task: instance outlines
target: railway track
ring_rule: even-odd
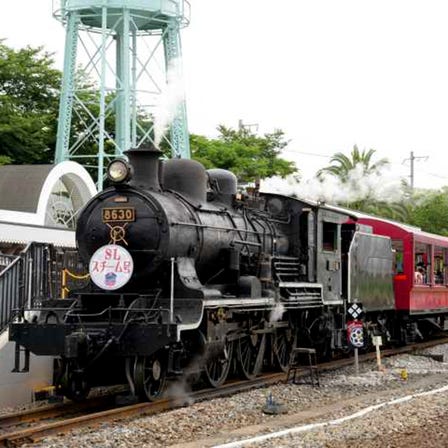
[[[193,402],[228,396],[257,387],[264,387],[285,381],[285,373],[271,373],[259,377],[251,381],[230,381],[218,389],[207,389],[189,393],[189,396],[163,399],[156,402],[147,402],[118,407],[114,406],[115,396],[103,397],[93,399],[81,404],[66,403],[13,414],[0,417],[0,447],[17,447],[23,444],[36,442],[48,436],[67,432],[75,428],[86,427],[93,427],[107,421],[120,420],[135,417],[151,415],[187,405]],[[383,357],[406,353],[410,353],[444,343],[448,343],[448,337],[435,340],[392,349],[387,349],[382,352]],[[318,365],[320,372],[334,370],[353,364],[353,358],[345,358]],[[361,363],[375,358],[375,353],[367,353],[358,357]],[[306,367],[298,376],[309,375]]]

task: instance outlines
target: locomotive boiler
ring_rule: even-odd
[[[221,385],[230,373],[253,379],[265,366],[287,369],[291,349],[298,345],[316,347],[322,356],[346,347],[345,316],[347,304],[361,302],[375,319],[394,307],[391,277],[392,255],[390,240],[362,230],[350,220],[350,214],[324,205],[275,194],[238,194],[236,176],[222,169],[206,170],[199,162],[178,159],[159,161],[160,152],[154,148],[127,151],[129,162],[123,159],[114,160],[108,168],[109,187],[93,198],[82,211],[78,220],[76,236],[79,253],[89,270],[91,281],[88,287],[72,293],[69,298],[42,300],[34,310],[23,310],[22,318],[10,324],[10,339],[38,355],[53,355],[59,360],[55,383],[67,397],[83,399],[92,385],[127,380],[133,394],[152,400],[161,395],[167,380],[183,375],[196,379],[200,376],[213,387]]]
[[[145,288],[166,287],[159,276],[168,271],[171,258],[176,258],[177,270],[192,268],[204,285],[208,283],[213,276],[215,283],[231,283],[229,279],[242,269],[248,274],[253,273],[261,254],[275,252],[288,253],[288,240],[279,228],[271,225],[269,219],[261,213],[251,213],[241,207],[241,213],[235,213],[233,201],[237,187],[236,178],[232,173],[221,170],[211,170],[207,173],[201,164],[192,160],[176,159],[167,161],[161,166],[158,159],[159,150],[128,150],[130,166],[121,160],[115,162],[118,171],[122,169],[130,178],[129,182],[119,183],[101,193],[86,206],[77,223],[77,238],[80,255],[88,263],[95,252],[106,243],[117,244],[129,249],[134,263],[134,271],[131,281],[124,287],[124,291],[140,291]],[[214,186],[207,199],[207,182]],[[207,293],[194,292],[204,297]],[[158,181],[161,170],[162,184]]]

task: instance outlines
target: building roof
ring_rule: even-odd
[[[6,165],[0,167],[0,190],[3,194],[0,194],[0,209],[13,211],[34,213],[37,212],[37,208],[42,188],[49,174],[55,165]]]
[[[71,161],[67,161],[54,165],[12,165],[0,166],[0,242],[26,243],[31,241],[53,243],[57,245],[74,246],[74,234],[73,230],[76,213],[96,194],[96,187],[88,172],[79,164]]]
[[[14,223],[0,222],[0,243],[17,244],[24,245],[32,241],[43,243],[50,243],[56,246],[74,248],[76,247],[75,235],[75,231],[62,228],[52,228],[33,225],[20,224]]]

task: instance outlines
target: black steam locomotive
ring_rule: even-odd
[[[188,374],[201,376],[211,385],[218,388],[234,370],[250,380],[268,365],[286,369],[293,346],[316,347],[322,357],[346,346],[346,310],[351,303],[361,302],[371,321],[379,327],[384,310],[393,309],[394,301],[391,279],[393,256],[389,239],[374,235],[360,226],[346,213],[323,205],[276,194],[238,194],[236,177],[230,172],[219,169],[206,170],[197,161],[177,159],[159,162],[160,152],[154,148],[127,151],[129,162],[119,159],[111,163],[107,173],[112,186],[101,192],[88,203],[79,217],[76,236],[80,255],[89,266],[91,281],[89,287],[72,294],[70,298],[43,301],[37,309],[10,325],[10,339],[38,355],[53,355],[59,360],[56,383],[69,398],[78,399],[85,397],[91,386],[126,379],[135,395],[151,400],[161,395],[167,379]]]

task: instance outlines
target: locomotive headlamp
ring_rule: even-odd
[[[131,175],[131,168],[125,160],[121,159],[113,160],[109,165],[107,169],[107,175],[110,181],[116,183],[120,183],[130,179]]]

